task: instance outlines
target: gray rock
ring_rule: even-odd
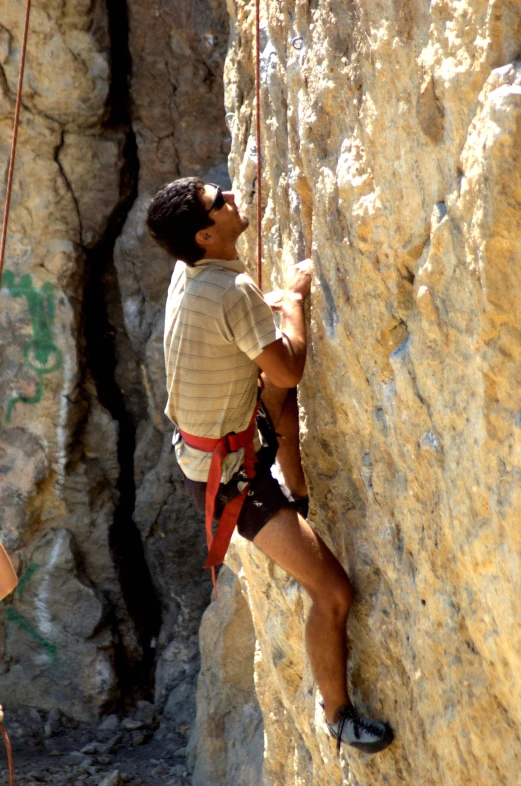
[[[183,682],[171,691],[164,709],[164,717],[173,721],[177,724],[184,724],[190,721],[193,717],[193,704],[195,700],[192,693],[191,685],[187,682]]]
[[[105,717],[99,725],[98,728],[101,731],[115,731],[120,727],[120,722],[118,716],[114,714],[112,714]]]
[[[193,782],[195,786],[218,786],[221,782],[258,785],[263,766],[263,751],[264,729],[262,714],[258,703],[252,668],[255,650],[255,634],[251,614],[238,577],[225,565],[220,572],[218,580],[218,596],[205,612],[201,628],[201,645],[202,667],[197,690],[198,716],[187,750],[188,765],[194,769]],[[224,744],[225,739],[234,739],[234,746]],[[220,682],[222,689],[216,692],[215,685]],[[222,733],[215,733],[215,729],[222,729]]]
[[[141,720],[144,724],[148,726],[152,725],[155,719],[156,710],[153,704],[147,701],[141,701],[143,700],[137,702],[137,709],[135,714],[136,720]]]
[[[122,778],[119,770],[114,770],[111,774],[107,775],[101,782],[100,780],[99,786],[122,786],[123,782]]]
[[[146,739],[146,735],[141,731],[137,730],[132,732],[132,742],[134,746],[138,746],[144,743]]]
[[[73,751],[64,755],[64,763],[68,765],[68,764],[73,765],[79,764],[87,759],[86,754],[79,751]]]
[[[110,647],[106,651],[98,645],[104,641],[109,644],[108,638],[100,631],[96,644],[86,640],[99,625],[103,614],[103,606],[93,589],[84,582],[76,556],[77,546],[72,534],[67,529],[56,529],[45,535],[33,552],[32,558],[39,567],[25,586],[23,594],[11,609],[11,617],[16,623],[17,635],[7,636],[5,647],[14,663],[23,664],[25,679],[21,682],[18,675],[22,666],[14,667],[1,678],[1,687],[15,704],[27,701],[27,683],[35,700],[42,707],[53,709],[56,705],[67,706],[70,712],[86,718],[93,714],[97,705],[106,699],[114,684]],[[60,680],[52,679],[60,654],[64,650],[68,653],[60,668]],[[32,726],[42,728],[41,716],[34,708],[28,720]],[[41,652],[27,645],[35,634],[41,644]],[[56,724],[50,722],[45,732],[51,735]],[[52,680],[52,688],[47,687],[46,679]],[[80,675],[81,688],[77,686]],[[42,693],[37,699],[37,690]]]
[[[62,727],[62,714],[57,707],[53,707],[49,712],[46,726],[48,726],[50,731],[55,735]]]
[[[89,754],[104,753],[106,749],[104,745],[98,742],[94,741],[89,743],[81,748],[81,753],[85,754]]]
[[[120,733],[113,736],[105,745],[106,752],[110,752],[116,749],[123,739],[123,735]]]
[[[96,771],[96,768],[93,761],[92,757],[87,757],[76,766],[82,771],[86,771],[92,774]]]
[[[135,718],[124,718],[121,723],[121,728],[130,731],[140,729],[144,726],[144,722]]]
[[[150,770],[150,775],[155,778],[157,778],[163,775],[170,773],[170,767],[163,763],[159,763]]]
[[[62,718],[62,714],[58,708],[54,706],[49,712],[48,721],[56,725],[57,726],[61,725]]]

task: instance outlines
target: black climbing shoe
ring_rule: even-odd
[[[307,495],[292,500],[290,504],[293,509],[305,519],[307,519],[309,510],[309,498]]]
[[[337,752],[340,753],[341,743],[345,743],[366,753],[375,753],[381,751],[390,745],[394,736],[392,730],[387,724],[374,721],[360,715],[352,705],[343,705],[337,709],[333,724],[326,720],[330,733],[337,741]]]

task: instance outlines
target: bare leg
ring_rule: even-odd
[[[350,703],[347,689],[346,672],[347,653],[346,632],[346,623],[353,596],[353,588],[343,568],[322,540],[296,512],[289,508],[283,508],[265,525],[253,541],[263,552],[291,574],[309,594],[312,600],[312,606],[306,626],[306,645],[313,673],[324,700],[326,716],[331,722],[336,709],[341,705]]]
[[[300,457],[299,440],[298,406],[296,388],[289,389],[275,387],[263,374],[264,388],[262,395],[262,400],[269,413],[276,431],[280,434],[277,461],[283,476],[286,486],[294,498],[306,496],[308,492]]]

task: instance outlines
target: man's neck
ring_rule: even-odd
[[[235,244],[232,246],[220,246],[214,247],[213,246],[211,250],[207,250],[203,258],[204,259],[220,259],[228,261],[232,261],[238,258],[237,250]]]

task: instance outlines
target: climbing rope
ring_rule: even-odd
[[[261,208],[262,186],[261,126],[260,84],[260,0],[256,0],[256,28],[255,32],[256,48],[255,80],[256,102],[256,141],[257,163],[257,268],[258,286],[262,291],[262,215]]]
[[[0,286],[2,278],[9,215],[11,198],[12,185],[17,142],[22,91],[23,80],[25,65],[30,12],[31,8],[31,0],[26,0],[26,7],[25,22],[21,54],[18,84],[13,129],[12,142],[9,162],[9,166],[3,222],[1,239],[0,244]]]
[[[25,67],[31,5],[31,0],[26,0],[26,9],[21,54],[14,118],[12,140],[9,163],[2,231],[0,242],[0,287],[2,279],[10,206],[18,133],[21,103],[23,79]],[[7,757],[9,776],[9,786],[14,786],[14,768],[12,750],[9,737],[3,723],[4,715],[2,707],[0,705],[0,732],[4,741]]]
[[[9,738],[6,730],[3,724],[4,713],[2,708],[0,705],[0,732],[4,740],[7,755],[9,774],[9,786],[14,786],[14,772],[12,750]]]

